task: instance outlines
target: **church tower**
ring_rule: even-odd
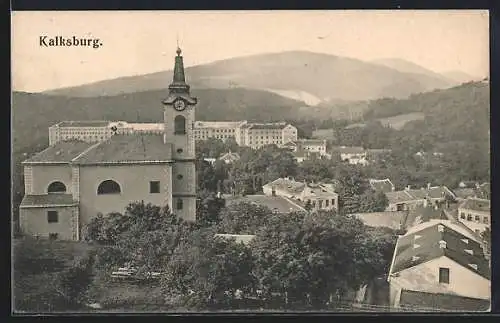
[[[174,67],[173,80],[169,87],[169,96],[162,102],[164,107],[164,144],[172,144],[172,158],[174,161],[172,168],[172,205],[170,206],[173,213],[187,221],[196,221],[196,183],[195,160],[195,139],[194,135],[195,107],[198,100],[190,95],[190,86],[186,84],[184,70],[182,52],[180,48],[177,48]]]

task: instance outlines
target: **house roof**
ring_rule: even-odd
[[[45,194],[43,195],[25,195],[21,203],[20,207],[22,208],[40,206],[58,206],[77,205],[77,202],[74,202],[71,194]]]
[[[429,207],[419,206],[407,212],[405,219],[404,220],[403,225],[406,228],[410,228],[419,224],[425,222],[432,220],[444,220],[448,219],[443,209],[436,209],[433,207]]]
[[[459,198],[465,199],[469,197],[473,197],[476,196],[477,193],[475,188],[456,188],[458,189],[454,189],[453,191],[456,197]]]
[[[490,300],[478,299],[443,293],[429,293],[418,291],[412,291],[403,289],[400,298],[400,306],[404,307],[421,308],[424,310],[430,308],[443,310],[467,312],[480,311],[487,311],[490,307]]]
[[[344,146],[335,146],[330,150],[345,154],[358,154],[365,153],[365,149],[363,147],[351,146],[348,147]]]
[[[285,123],[249,123],[251,124],[247,124],[249,129],[256,130],[275,129],[282,129],[284,128],[289,124]]]
[[[322,139],[300,139],[296,141],[298,144],[307,145],[325,145],[326,143],[326,141]]]
[[[22,163],[28,164],[33,163],[69,163],[74,158],[93,145],[82,141],[72,140],[69,141],[61,141],[54,145],[49,147],[26,160]]]
[[[229,152],[224,154],[218,159],[225,160],[227,159],[232,160],[238,160],[240,159],[240,155],[237,153]]]
[[[171,158],[171,145],[163,143],[163,136],[159,134],[149,135],[114,135],[108,140],[97,144],[93,146],[72,161],[77,164],[102,164],[118,162],[168,162]]]
[[[279,178],[277,179],[264,185],[265,186],[273,187],[278,190],[283,190],[288,192],[291,194],[299,194],[303,191],[306,184],[302,182],[299,182],[285,178]]]
[[[248,235],[230,234],[215,234],[215,237],[219,237],[225,239],[233,239],[238,243],[242,243],[246,245],[250,243],[255,237],[255,235]]]
[[[385,193],[390,192],[392,192],[394,187],[393,183],[388,179],[376,180],[378,179],[370,179],[369,181],[370,185],[373,189],[377,191],[381,191]]]
[[[417,266],[422,263],[444,256],[445,256],[462,266],[476,273],[485,278],[490,279],[491,274],[489,264],[484,256],[482,247],[477,241],[473,240],[452,228],[447,221],[439,221],[428,225],[424,225],[418,230],[414,230],[399,238],[396,247],[390,274],[392,274]],[[446,241],[446,248],[440,248],[440,241]],[[477,269],[471,268],[471,264],[476,265]],[[472,251],[471,255],[466,250]],[[440,226],[442,229],[441,233],[439,230]]]
[[[234,197],[230,197],[226,198],[226,205],[230,205],[244,202],[251,203],[266,207],[270,209],[279,213],[304,212],[305,210],[303,207],[287,198],[282,196],[253,195],[246,195],[248,196]]]
[[[465,209],[473,210],[475,211],[490,212],[491,203],[490,200],[475,198],[469,198],[463,202],[460,206],[460,208]]]
[[[372,227],[385,227],[390,228],[396,230],[400,229],[403,225],[406,214],[405,212],[371,212],[369,213],[357,213],[353,214],[359,219],[366,225]]]
[[[331,199],[333,195],[334,196],[338,196],[339,195],[333,191],[331,186],[325,186],[321,184],[309,184],[304,187],[304,189],[302,193],[304,198],[304,200],[310,198],[308,197],[315,198],[322,198]]]
[[[56,126],[63,127],[106,127],[110,122],[111,121],[99,120],[84,120],[80,121],[63,121],[57,124],[56,125]]]
[[[386,197],[388,198],[389,204],[392,204],[407,201],[422,200],[429,196],[430,198],[437,199],[442,198],[447,195],[454,196],[454,193],[445,186],[435,186],[433,187],[417,189],[408,189],[401,191],[387,192]]]

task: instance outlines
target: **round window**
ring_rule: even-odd
[[[182,153],[183,151],[183,149],[182,148],[178,148],[177,151],[177,153]]]
[[[181,180],[182,178],[183,180],[183,175],[179,174],[178,176],[177,174],[177,179]]]

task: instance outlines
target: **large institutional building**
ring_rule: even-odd
[[[167,97],[163,102],[164,119],[161,127],[156,124],[130,124],[123,122],[112,123],[106,122],[63,122],[51,127],[51,146],[23,162],[24,167],[25,195],[20,207],[20,226],[23,233],[56,239],[79,240],[84,226],[100,213],[123,212],[128,204],[135,201],[169,206],[175,214],[187,220],[194,221],[196,214],[195,135],[194,131],[196,98],[190,96],[190,86],[186,84],[181,50],[178,48],[175,63],[173,81],[170,85]]]
[[[268,123],[250,123],[246,121],[196,121],[194,124],[194,136],[195,140],[206,140],[210,138],[220,139],[224,141],[231,138],[235,140],[238,145],[243,146],[247,146],[256,149],[269,144],[283,145],[287,143],[297,141],[298,136],[296,127],[290,124],[284,122]],[[156,134],[163,133],[164,127],[164,123],[130,123],[123,121],[64,121],[49,127],[49,145],[53,145],[61,141],[76,139],[90,143],[95,143],[106,140],[116,134]]]

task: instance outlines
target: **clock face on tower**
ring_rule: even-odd
[[[179,99],[178,100],[174,102],[174,108],[178,111],[183,111],[185,108],[185,102],[183,100]]]

